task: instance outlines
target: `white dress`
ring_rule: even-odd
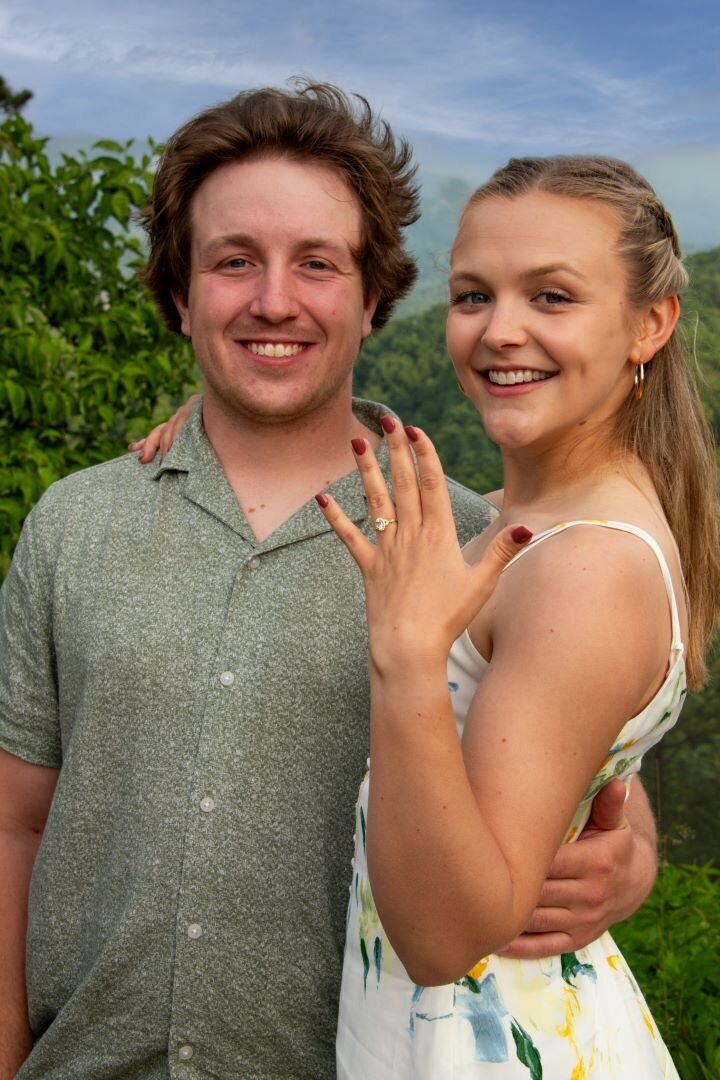
[[[358,800],[354,872],[350,893],[337,1042],[337,1080],[512,1080],[665,1080],[679,1077],[635,980],[609,932],[578,952],[540,960],[514,960],[493,955],[481,959],[459,982],[427,989],[413,984],[385,935],[374,905],[366,865],[365,838],[369,782],[369,773],[362,783]],[[638,771],[643,754],[675,724],[687,692],[677,604],[664,554],[651,536],[633,525],[611,521],[570,521],[538,535],[516,558],[522,557],[538,543],[576,524],[593,524],[632,533],[649,543],[659,562],[667,589],[672,617],[672,642],[666,679],[650,703],[623,726],[579,805],[564,842],[574,842],[588,819],[593,795],[615,776],[627,782]],[[449,658],[448,679],[459,736],[473,694],[488,665],[465,634],[454,643]]]

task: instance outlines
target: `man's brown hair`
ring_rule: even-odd
[[[417,267],[405,249],[402,229],[419,218],[419,192],[408,142],[396,140],[388,124],[375,116],[367,100],[359,95],[348,96],[336,86],[294,79],[292,92],[269,87],[247,91],[194,117],[170,138],[161,157],[150,201],[139,216],[150,238],[150,257],[138,277],[148,286],[170,330],[180,331],[180,320],[173,296],[187,300],[190,276],[191,200],[204,179],[221,165],[271,153],[329,166],[339,173],[360,202],[363,222],[361,248],[357,254],[366,297],[379,297],[372,322],[376,330],[385,325],[398,301],[409,292],[417,277]]]

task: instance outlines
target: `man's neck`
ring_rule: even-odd
[[[274,532],[315,494],[354,470],[355,462],[350,445],[351,438],[362,436],[375,448],[380,443],[380,435],[364,426],[352,412],[349,394],[346,401],[334,403],[320,413],[292,419],[288,422],[260,423],[242,417],[232,416],[206,399],[203,405],[203,426],[233,491],[257,539],[262,541]]]

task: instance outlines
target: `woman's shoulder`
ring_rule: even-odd
[[[518,619],[537,632],[547,626],[570,628],[579,659],[583,651],[583,643],[603,641],[611,653],[629,647],[647,650],[649,659],[657,650],[664,652],[669,642],[670,614],[668,587],[657,552],[663,547],[648,544],[648,531],[614,527],[610,522],[579,521],[540,534],[505,571],[494,614],[494,636],[511,633]],[[667,622],[657,614],[663,611],[669,612]]]

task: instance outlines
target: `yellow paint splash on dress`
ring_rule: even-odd
[[[467,972],[468,976],[476,981],[480,980],[484,974],[490,961],[490,957],[486,957],[482,959]]]
[[[558,1034],[562,1037],[567,1039],[576,1058],[576,1062],[570,1075],[570,1080],[586,1080],[587,1070],[574,1037],[573,1029],[575,1020],[580,1013],[580,1004],[577,993],[572,987],[566,985],[563,989],[565,1008],[565,1025],[558,1028]]]
[[[637,997],[639,1010],[644,1023],[654,1040],[656,1039],[656,1031],[650,1015],[644,1007],[639,990],[636,985],[624,963],[622,956],[618,954],[611,954],[606,957],[606,961],[613,970],[622,972],[630,977],[631,983],[635,992]]]
[[[653,1039],[656,1038],[654,1026],[649,1015],[645,1009],[640,1004],[640,1010],[642,1018],[645,1024]]]

